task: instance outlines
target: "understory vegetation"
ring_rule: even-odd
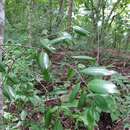
[[[5,12],[6,16],[5,23],[4,44],[2,45],[3,53],[2,62],[0,62],[0,71],[2,74],[3,98],[3,107],[4,111],[2,124],[0,126],[0,130],[122,130],[130,128],[130,4],[129,0],[5,0]]]

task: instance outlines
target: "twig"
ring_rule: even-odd
[[[118,4],[119,4],[121,0],[118,0],[114,5],[111,11],[110,10],[110,15],[109,13],[108,17],[106,21],[106,25],[108,23],[113,12],[116,8]]]

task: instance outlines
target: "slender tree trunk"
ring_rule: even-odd
[[[31,48],[32,44],[32,0],[28,0],[28,39],[29,45]]]
[[[4,30],[4,23],[5,19],[4,8],[4,0],[0,0],[0,47],[1,45],[0,50],[0,61],[2,61],[2,56],[3,50],[2,46],[3,44],[4,34],[3,36]],[[0,74],[0,118],[3,114],[3,100],[2,87],[2,79]]]
[[[68,0],[68,11],[67,24],[67,30],[68,32],[72,32],[72,16],[73,4],[73,0]]]
[[[52,0],[47,1],[50,3],[48,3],[49,5],[49,29],[48,27],[49,35],[53,34],[52,33],[52,19],[53,21],[52,15],[53,17],[52,12]]]
[[[64,15],[64,0],[59,0],[59,12],[56,20],[55,29],[57,33],[58,31],[60,26]]]

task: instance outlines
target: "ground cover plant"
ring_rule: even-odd
[[[128,0],[99,0],[97,1],[91,0],[26,0],[12,0],[8,1],[0,1],[0,16],[5,24],[0,24],[0,35],[5,38],[0,44],[0,52],[1,56],[0,67],[1,76],[0,99],[0,113],[2,118],[0,122],[0,129],[5,130],[122,130],[130,128],[130,44],[130,38],[129,27],[130,23],[129,19],[130,3]],[[2,15],[5,11],[5,19],[3,19]]]

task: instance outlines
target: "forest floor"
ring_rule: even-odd
[[[125,60],[121,57],[115,57],[115,54],[113,53],[111,53],[111,57],[108,57],[106,60],[106,56],[104,59],[104,55],[101,55],[102,59],[100,62],[100,64],[104,66],[109,65],[111,65],[111,67],[114,71],[115,70],[128,78],[129,82],[130,80],[130,60]],[[102,113],[100,119],[99,123],[97,124],[99,125],[97,129],[96,127],[95,130],[123,130],[124,124],[123,119],[121,119],[113,123],[109,113]],[[45,86],[49,93],[50,92],[53,90],[53,86],[58,85],[62,85],[64,84],[64,80],[66,80],[66,78],[64,74],[62,74],[66,72],[66,70],[63,71],[65,72],[60,72],[58,76],[60,77],[59,82],[53,84],[45,82],[46,81],[41,81],[41,83],[36,85],[36,88],[41,91],[41,95],[44,95],[45,93],[45,91],[41,85],[42,83]],[[51,57],[53,62],[54,60],[54,66],[56,73],[58,73],[60,69],[59,68],[59,63],[62,62],[66,55],[67,54],[68,56],[68,51],[67,53],[60,50],[60,51],[55,54]],[[61,115],[61,119],[62,125],[63,125],[65,129],[69,129],[74,130],[73,127],[74,127],[74,123],[71,119],[67,118],[62,114]],[[52,107],[60,104],[60,99],[51,99],[49,100],[48,100],[44,103],[48,106],[50,106]],[[34,116],[30,118],[35,118],[32,120],[40,120],[41,113],[35,113],[35,116]],[[89,52],[90,56],[96,57],[96,53],[92,52]],[[86,130],[86,128],[80,128],[77,130]],[[23,130],[29,130],[24,128]],[[130,55],[126,55],[129,57],[130,57]],[[73,82],[72,84],[74,84]],[[61,81],[63,82],[60,82]]]
[[[105,66],[111,65],[111,67],[110,68],[120,73],[121,73],[124,77],[125,75],[130,82],[130,53],[120,52],[110,49],[106,49],[108,50],[104,50],[104,52],[109,52],[108,55],[107,59],[106,57],[106,53],[102,53],[102,55],[100,55],[100,59],[103,59],[100,61],[100,65]],[[124,130],[124,124],[123,119],[121,119],[113,123],[109,113],[102,113],[100,119],[98,128],[94,129],[97,130]],[[52,57],[52,61],[55,61],[55,63],[60,63],[65,57],[67,53],[67,55],[69,54],[68,52],[61,51],[59,52],[58,52]],[[65,118],[63,114],[62,116],[62,123],[65,128],[73,128],[70,130],[74,130],[73,127],[74,124],[73,123],[70,119]],[[60,101],[58,100],[51,100],[46,102],[46,104],[49,106],[54,106],[58,104],[59,104]],[[87,54],[90,56],[96,57],[97,53],[96,53],[93,51],[92,51]],[[48,90],[50,91],[52,90],[52,86],[50,85],[48,85]],[[62,75],[61,74],[61,79],[59,80],[64,81],[62,80],[67,79]],[[79,130],[86,130],[86,128],[79,128]],[[59,66],[55,65],[54,68],[59,68]],[[72,54],[74,54],[73,52]]]
[[[100,59],[103,59],[100,61],[100,65],[105,66],[111,65],[111,67],[110,68],[120,73],[121,75],[126,76],[126,77],[130,82],[130,53],[127,53],[123,51],[118,51],[114,49],[106,49],[108,50],[103,50],[103,51],[100,56]],[[123,119],[119,120],[115,122],[112,122],[111,118],[109,113],[102,113],[100,119],[98,128],[94,130],[124,130],[124,124]],[[60,53],[59,53],[54,56],[54,60],[58,62],[59,62],[64,59],[65,53],[62,52],[64,51],[60,51]],[[92,51],[88,53],[86,54],[90,56],[96,57],[97,53],[95,50],[93,51]],[[69,126],[70,125],[70,121],[68,120],[67,119],[68,123],[68,124],[67,123],[66,121],[64,122],[63,121],[63,125],[64,123],[68,125],[66,126]],[[81,129],[78,130],[87,130],[83,128]],[[106,57],[106,53],[107,55],[109,57]]]

